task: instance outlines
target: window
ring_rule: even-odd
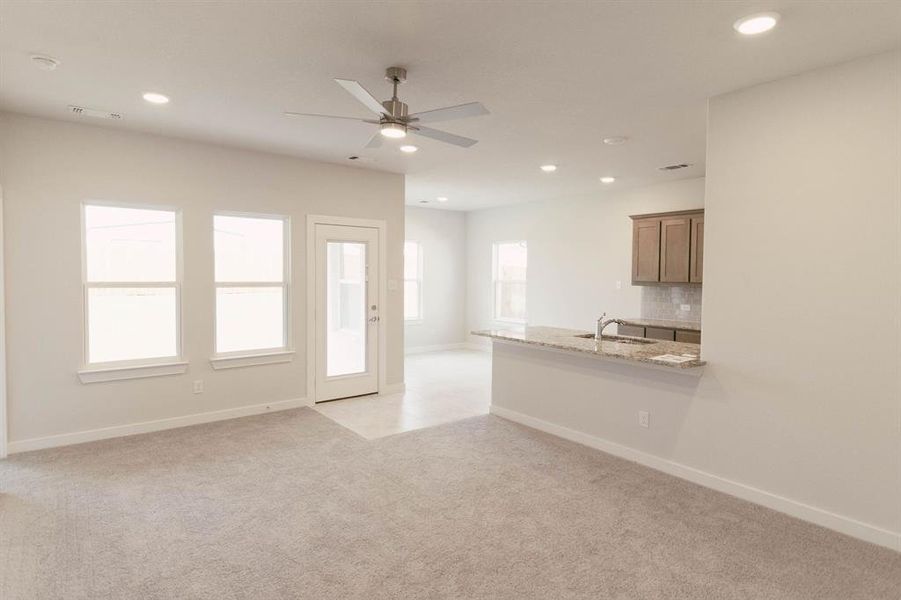
[[[86,364],[95,366],[113,362],[129,365],[160,363],[176,359],[181,355],[179,310],[180,300],[179,235],[179,214],[172,210],[153,209],[85,203],[83,207],[83,241],[85,306]]]
[[[275,216],[248,216],[217,214],[214,218],[214,239],[216,306],[215,349],[217,356],[271,350],[283,350],[287,347],[288,265],[287,255],[288,219]]]
[[[526,285],[527,263],[527,245],[525,241],[495,243],[493,247],[493,282],[494,304],[494,320],[518,323],[526,323]]]
[[[404,245],[404,321],[417,321],[422,320],[422,245],[418,242],[406,241]]]

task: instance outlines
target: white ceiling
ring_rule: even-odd
[[[901,1],[823,1],[446,2],[44,2],[4,0],[0,4],[0,108],[68,120],[68,103],[124,113],[123,121],[102,124],[345,163],[353,153],[372,160],[365,167],[407,174],[407,203],[446,195],[451,200],[441,208],[465,210],[533,200],[597,193],[671,179],[700,176],[704,173],[706,97],[825,65],[898,47],[901,42]],[[467,150],[419,138],[420,152],[404,156],[392,141],[379,150],[362,150],[373,126],[347,121],[292,120],[281,114],[286,110],[368,117],[367,111],[331,80],[334,76],[358,80],[379,98],[391,96],[382,73],[388,65],[406,66],[409,78],[399,94],[413,112],[478,100],[493,114],[434,126],[481,141]],[[757,38],[742,38],[731,29],[735,18],[761,10],[778,10],[784,17],[776,30]],[[63,63],[54,73],[37,70],[28,58],[33,52],[51,54]],[[163,107],[148,105],[140,97],[147,89],[169,94],[173,102]],[[674,162],[693,162],[693,168],[667,174],[656,168]],[[602,137],[628,135],[628,145],[604,146]],[[548,162],[561,166],[555,174],[545,175],[537,167]],[[619,179],[609,187],[600,184],[597,177],[610,174]]]

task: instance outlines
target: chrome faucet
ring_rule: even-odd
[[[603,330],[609,325],[615,323],[619,325],[627,325],[623,320],[614,318],[612,319],[605,319],[606,315],[606,311],[597,319],[595,339],[598,341],[601,341],[603,336]]]

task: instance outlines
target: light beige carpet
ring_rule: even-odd
[[[901,596],[901,556],[609,456],[487,415],[372,441],[364,440],[309,408],[11,457],[0,466],[0,599],[164,599],[423,598],[550,599],[733,599],[898,600]]]

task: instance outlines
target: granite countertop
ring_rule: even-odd
[[[701,332],[701,323],[694,321],[672,320],[667,320],[647,318],[624,318],[623,320],[626,324],[644,327],[655,327],[696,332]]]
[[[535,326],[528,326],[522,331],[502,330],[489,330],[473,331],[472,334],[500,341],[524,344],[577,353],[586,354],[605,359],[639,363],[654,367],[684,371],[692,370],[705,365],[704,361],[700,360],[700,345],[696,344],[605,335],[600,343],[592,337],[588,338],[575,337],[591,332],[551,327]],[[658,359],[662,355],[674,355],[680,357],[684,355],[693,355],[691,359],[685,362],[669,362]],[[617,339],[640,339],[651,343],[639,344],[620,343]]]

